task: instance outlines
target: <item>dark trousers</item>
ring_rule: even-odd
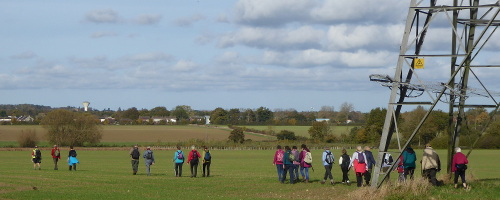
[[[465,172],[466,170],[457,169],[455,172],[454,180],[454,184],[457,184],[458,182],[458,178],[460,175],[462,182],[462,183],[466,183],[465,174]]]
[[[413,179],[414,173],[415,168],[411,167],[408,167],[404,169],[404,176],[405,180],[407,179],[407,175],[410,175],[410,179]]]
[[[181,177],[182,175],[182,169],[183,163],[175,163],[175,165],[174,170],[175,168],[175,173],[176,177]]]
[[[197,176],[197,172],[198,162],[194,163],[196,162],[190,162],[191,177],[195,177]]]
[[[364,178],[367,186],[368,184],[369,186],[371,178],[371,174],[373,169],[368,169],[364,174]]]
[[[364,173],[358,172],[356,172],[357,186],[360,187],[362,186],[363,177]]]
[[[349,181],[348,172],[349,172],[349,168],[347,167],[341,167],[341,168],[343,175],[342,182],[346,182]]]
[[[59,158],[55,157],[57,158],[53,158],[53,160],[55,167],[54,165],[54,170],[58,170],[58,162]]]
[[[432,169],[427,169],[423,171],[423,176],[429,180],[432,184],[432,185],[437,186],[437,181],[436,177],[437,169],[435,168],[430,168]]]
[[[134,174],[137,173],[139,164],[139,160],[137,159],[132,159],[131,162],[132,167]]]
[[[297,182],[299,179],[299,171],[300,165],[296,164],[296,166],[294,163],[294,167],[293,171],[295,179]]]
[[[289,172],[290,176],[290,183],[293,184],[295,179],[293,169],[294,171],[294,165],[292,164],[288,164],[284,166],[283,176],[281,181],[283,184],[286,179],[287,172]]]
[[[208,162],[204,162],[206,163],[203,163],[203,176],[205,176],[205,173],[207,177],[210,176],[210,164],[212,163]]]
[[[333,180],[333,176],[331,172],[332,168],[333,165],[331,164],[329,165],[324,165],[325,170],[324,179],[322,180],[327,180],[328,177],[332,182]]]

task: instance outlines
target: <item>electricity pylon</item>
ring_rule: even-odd
[[[500,65],[485,63],[494,59],[485,59],[488,55],[487,49],[496,47],[487,42],[491,39],[500,39],[499,35],[495,33],[500,23],[497,17],[500,11],[500,2],[491,0],[483,3],[478,0],[461,1],[455,0],[440,1],[436,0],[411,0],[394,77],[370,76],[373,81],[381,82],[391,89],[387,112],[381,138],[377,160],[372,179],[372,187],[380,187],[388,175],[397,165],[395,164],[386,172],[382,172],[382,163],[386,153],[391,153],[396,161],[403,151],[419,133],[420,129],[435,107],[442,102],[448,108],[449,116],[449,130],[446,130],[449,136],[448,157],[441,156],[441,162],[447,164],[447,172],[450,173],[454,147],[459,146],[460,133],[465,114],[465,108],[472,108],[477,107],[493,109],[493,117],[500,105],[494,96],[495,93],[489,90],[487,85],[491,84],[480,80],[481,75],[489,75],[500,72]],[[427,111],[409,137],[405,141],[399,136],[398,125],[399,115],[403,109],[410,106],[423,106]],[[429,68],[438,67],[439,63],[449,63],[449,76],[438,85],[430,86],[422,82],[430,74],[420,73],[423,67]],[[390,142],[394,135],[398,141],[399,151],[395,152],[388,152]],[[445,30],[450,36],[431,41],[426,43],[428,37],[438,35]],[[473,96],[479,96],[487,101],[474,101]],[[444,47],[435,45],[436,41],[447,43]],[[418,101],[408,101],[417,97]],[[422,93],[415,96],[415,92]],[[481,134],[485,133],[483,128]],[[474,87],[479,89],[470,89]]]

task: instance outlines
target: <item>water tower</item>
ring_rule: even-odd
[[[85,101],[82,103],[84,107],[84,111],[87,112],[88,110],[88,108],[90,104],[90,102],[86,101]]]

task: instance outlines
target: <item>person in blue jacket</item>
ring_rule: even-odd
[[[177,149],[175,153],[174,154],[173,163],[174,161],[174,166],[175,176],[177,177],[181,177],[182,175],[182,168],[184,161],[184,156],[185,158],[183,151],[182,151],[180,146],[177,146]]]

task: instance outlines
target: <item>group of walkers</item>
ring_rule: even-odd
[[[211,154],[208,147],[204,147],[204,150],[201,155],[197,150],[194,144],[186,157],[180,146],[177,146],[177,149],[174,153],[173,159],[175,175],[177,177],[182,177],[182,168],[184,163],[187,157],[187,163],[189,164],[191,172],[191,178],[197,177],[197,170],[199,165],[200,159],[203,166],[203,177],[210,177]],[[155,164],[155,159],[154,154],[150,147],[148,146],[141,156],[145,159],[146,172],[147,176],[151,176],[151,166]],[[129,154],[131,157],[133,175],[137,174],[138,170],[140,155],[139,148],[137,144],[130,150]]]
[[[305,144],[302,144],[300,152],[295,145],[290,150],[290,146],[285,146],[283,151],[281,145],[277,145],[277,150],[274,155],[273,164],[277,167],[278,181],[284,183],[289,172],[289,183],[293,184],[301,181],[306,183],[310,183],[309,174],[309,168],[312,168],[312,154]],[[367,145],[364,149],[358,145],[355,151],[350,158],[345,148],[341,150],[342,154],[339,159],[338,163],[342,172],[342,183],[350,184],[348,173],[352,167],[356,176],[357,187],[370,186],[372,171],[376,163],[375,159],[371,150]],[[386,174],[393,164],[397,162],[397,170],[399,174],[398,181],[403,182],[408,179],[413,179],[416,166],[417,157],[415,152],[411,147],[407,147],[398,159],[394,162],[391,154],[385,153],[382,165],[382,171]],[[433,185],[437,186],[438,182],[435,174],[441,170],[441,163],[439,157],[430,144],[427,144],[421,161],[422,171],[422,176],[427,179]],[[452,162],[452,172],[454,172],[454,187],[458,189],[458,178],[461,178],[463,188],[468,188],[465,178],[465,171],[467,168],[468,160],[459,147],[456,147]],[[325,184],[328,178],[330,180],[330,184],[334,186],[333,176],[331,172],[334,164],[335,158],[329,147],[325,147],[321,157],[325,172],[321,184]],[[386,180],[389,180],[389,175]]]
[[[32,161],[34,164],[33,168],[36,170],[36,169],[41,170],[42,153],[38,147],[36,145],[32,151],[31,158],[32,156]],[[77,154],[76,150],[74,150],[73,146],[70,146],[70,150],[69,150],[67,162],[69,166],[69,170],[71,171],[72,170],[76,171],[76,166],[79,162],[77,158]],[[54,166],[54,170],[58,170],[58,163],[61,158],[61,152],[57,145],[54,145],[51,151],[51,155],[53,159]]]

